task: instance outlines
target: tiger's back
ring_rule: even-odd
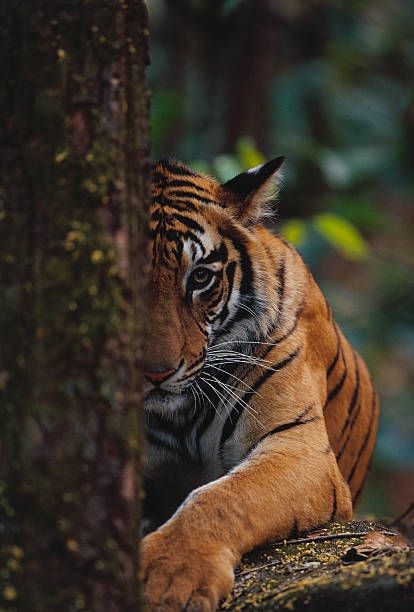
[[[322,363],[326,374],[324,383],[325,387],[325,400],[323,404],[323,412],[331,448],[336,458],[340,470],[351,491],[353,503],[357,501],[364,484],[375,444],[378,422],[378,398],[365,362],[343,334],[334,319],[331,308],[312,277],[311,282],[311,308],[314,312],[309,316],[307,326],[308,341],[315,348],[314,359]],[[297,265],[304,265],[301,260]]]

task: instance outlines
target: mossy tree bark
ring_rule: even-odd
[[[145,236],[149,163],[149,101],[145,80],[148,49],[146,11],[143,0],[68,0],[64,2],[4,0],[0,9],[1,36],[0,157],[0,272],[1,276],[0,449],[0,609],[31,610],[121,610],[125,612],[139,609],[138,560],[140,413],[140,377],[145,299]]]

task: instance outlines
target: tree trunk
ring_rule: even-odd
[[[143,0],[67,0],[63,2],[3,0],[1,6],[0,187],[0,327],[0,607],[23,611],[109,610],[138,611],[140,598],[138,579],[139,470],[141,378],[139,374],[145,313],[145,236],[149,166],[149,101],[144,74],[148,56],[146,9]]]

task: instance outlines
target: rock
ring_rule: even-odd
[[[364,540],[364,534],[374,531],[386,531],[385,527],[373,522],[353,522],[345,524],[334,524],[313,534],[293,540],[271,544],[244,557],[236,573],[236,583],[232,594],[223,603],[221,609],[236,612],[255,610],[304,610],[308,612],[339,611],[366,611],[373,610],[377,612],[414,611],[414,549],[405,543],[394,547],[375,550],[367,559],[350,563],[343,560],[348,550],[361,544]],[[396,540],[402,541],[399,535]]]

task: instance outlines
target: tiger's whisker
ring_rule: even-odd
[[[216,383],[220,385],[232,398],[236,400],[236,403],[234,407],[239,403],[243,407],[246,409],[247,413],[251,415],[256,421],[261,428],[264,429],[264,426],[256,416],[256,411],[233,391],[233,387],[224,384],[215,377],[211,375]]]
[[[252,387],[238,377],[231,373],[225,372],[227,371],[223,369],[211,364],[207,362],[206,366],[213,368],[226,374],[230,376],[238,381],[253,392],[253,393],[257,395],[263,399],[263,396],[252,388]]]
[[[236,340],[235,338],[235,340],[223,342],[221,343],[215,344],[208,348],[208,350],[218,347],[230,344],[250,344],[271,345],[277,345],[277,343],[275,342],[252,341],[244,340]]]
[[[208,385],[213,391],[217,396],[219,398],[219,402],[223,405],[226,411],[228,418],[231,418],[230,415],[226,402],[226,397],[222,394],[211,384],[210,379],[207,380],[204,376],[199,378]]]
[[[237,389],[231,385],[224,383],[218,379],[212,374],[210,374],[210,375],[218,385],[220,385],[223,389],[229,393],[239,402],[244,405],[247,409],[252,411],[256,413],[257,411],[248,404],[236,393]]]
[[[204,399],[204,396],[209,402],[220,419],[222,418],[222,415],[221,415],[212,401],[209,397],[203,390],[198,382],[199,381],[194,381],[194,383],[198,389],[201,393]]]

